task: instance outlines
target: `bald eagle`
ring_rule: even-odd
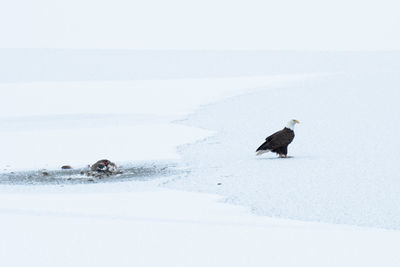
[[[260,155],[270,151],[273,152],[277,153],[281,158],[286,158],[287,156],[287,149],[288,145],[292,142],[295,136],[294,132],[294,128],[295,124],[300,122],[297,120],[293,119],[288,122],[285,128],[273,134],[266,138],[266,140],[256,151],[256,155]]]

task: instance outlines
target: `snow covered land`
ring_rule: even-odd
[[[121,61],[109,81],[102,81],[104,68],[94,69],[88,73],[78,68],[55,77],[51,75],[72,66],[55,63],[58,56],[74,52],[41,51],[28,56],[27,63],[47,52],[55,67],[40,68],[43,74],[26,73],[24,82],[18,82],[18,76],[1,76],[0,139],[0,266],[292,266],[400,266],[400,223],[399,138],[400,58],[399,53],[260,53],[219,53],[188,52],[180,58],[194,59],[172,64],[167,74],[161,75],[159,70],[152,76],[148,67],[140,73],[140,63],[151,65],[145,59],[155,60],[161,52],[142,58],[135,63],[138,73],[123,73],[118,77],[118,68],[125,69],[129,60]],[[78,170],[104,157],[124,167],[140,168],[145,165],[170,169],[170,173],[153,171],[144,178],[111,181],[112,177],[75,184],[55,179],[53,184],[37,180],[20,184],[2,178],[17,173],[40,173],[45,170],[51,172],[67,164]],[[255,150],[268,135],[282,128],[290,118],[299,120],[294,141],[289,147],[289,159],[278,159],[273,153],[255,157]],[[165,53],[159,64],[166,66],[180,55]],[[105,58],[119,60],[123,57],[107,53]],[[6,73],[6,67],[0,63],[0,68]],[[252,68],[260,70],[247,73]],[[127,53],[128,58],[137,56]]]
[[[251,206],[255,212],[268,216],[395,229],[400,229],[400,182],[399,178],[400,168],[400,128],[397,124],[399,114],[400,78],[397,72],[383,73],[344,73],[325,76],[282,89],[266,90],[227,100],[216,105],[210,105],[189,116],[184,125],[210,130],[219,133],[205,141],[185,147],[182,151],[182,158],[192,171],[191,175],[186,179],[176,180],[171,187],[216,193],[227,196],[231,202]],[[278,159],[275,154],[265,154],[258,157],[254,157],[254,150],[262,143],[266,136],[284,127],[289,118],[299,119],[301,123],[295,126],[296,137],[288,150],[291,158],[287,160]],[[215,183],[223,183],[216,188]]]

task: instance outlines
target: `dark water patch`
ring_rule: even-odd
[[[147,181],[158,177],[175,175],[183,172],[177,168],[175,163],[147,163],[144,164],[125,166],[119,168],[120,173],[113,175],[93,176],[87,174],[88,168],[81,169],[59,170],[34,170],[17,172],[1,173],[0,176],[0,184],[25,185],[62,184],[79,184],[102,183],[114,182],[133,181]]]

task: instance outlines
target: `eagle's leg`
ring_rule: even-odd
[[[283,147],[281,147],[278,152],[280,158],[285,158],[289,157],[287,155],[287,146]]]

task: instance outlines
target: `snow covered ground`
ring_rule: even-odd
[[[0,262],[2,266],[27,266],[32,267],[55,266],[233,266],[389,266],[397,266],[400,261],[398,250],[400,232],[392,231],[280,220],[252,215],[247,208],[229,205],[218,202],[223,198],[211,195],[168,190],[156,190],[132,193],[138,185],[122,183],[125,186],[104,184],[74,186],[66,191],[52,188],[52,192],[18,193],[1,193],[0,198]]]
[[[280,89],[267,90],[227,100],[223,102],[205,107],[187,119],[183,125],[216,131],[218,134],[201,142],[181,148],[183,161],[192,171],[188,179],[179,179],[171,183],[171,187],[220,194],[228,197],[230,202],[251,206],[257,213],[269,216],[314,221],[400,229],[400,140],[399,114],[400,84],[399,72],[376,72],[372,73],[345,73],[328,76]],[[295,128],[296,137],[289,147],[289,153],[293,158],[282,160],[271,153],[256,157],[254,151],[264,141],[265,137],[284,127],[287,120],[294,118],[301,121]]]
[[[210,135],[210,131],[187,127],[172,122],[182,118],[186,114],[192,112],[201,105],[227,97],[243,93],[249,90],[271,86],[280,87],[303,80],[314,75],[280,75],[282,76],[208,79],[157,80],[122,82],[37,83],[18,84],[18,83],[0,84],[2,95],[0,109],[0,144],[3,152],[0,157],[0,170],[5,171],[48,168],[57,169],[66,164],[81,168],[102,158],[108,158],[121,163],[137,161],[177,159],[176,146],[185,143],[195,141]]]
[[[105,157],[122,164],[139,162],[172,161],[191,172],[164,177],[155,175],[151,180],[109,183],[44,185],[0,185],[0,266],[307,266],[399,266],[400,231],[396,230],[337,225],[331,223],[341,223],[398,229],[397,187],[398,159],[397,138],[399,130],[396,121],[399,78],[397,69],[382,65],[386,72],[364,71],[360,73],[305,74],[253,77],[98,82],[6,83],[0,84],[2,95],[0,109],[0,166],[2,173],[31,169],[58,169],[65,164],[81,167]],[[255,158],[254,150],[268,134],[282,127],[282,123],[291,118],[299,119],[301,123],[296,129],[296,138],[288,151],[294,158],[281,160],[272,155]],[[387,157],[387,140],[391,141],[392,149]],[[258,216],[250,211],[271,216]]]

